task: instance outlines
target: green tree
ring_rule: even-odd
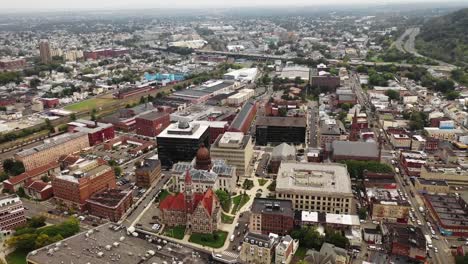
[[[115,166],[114,168],[114,172],[116,176],[116,177],[120,177],[122,173],[122,168],[119,166]]]
[[[72,121],[76,121],[77,118],[75,113],[72,113],[70,116],[70,120]]]
[[[23,163],[20,161],[19,161],[12,159],[7,159],[3,161],[3,167],[4,171],[10,175],[15,176],[25,172],[25,168]]]
[[[363,220],[365,220],[367,217],[367,208],[363,207],[361,207],[358,211],[359,218]]]
[[[421,130],[424,128],[426,121],[426,116],[424,113],[416,111],[413,111],[411,114],[410,118],[409,129],[412,131]]]
[[[224,190],[220,189],[219,189],[215,192],[217,197],[220,202],[221,206],[222,207],[224,212],[229,212],[231,205],[231,198],[229,194],[229,193]]]
[[[7,238],[6,244],[11,247],[13,247],[19,250],[30,251],[34,249],[35,249],[35,243],[37,236],[37,234],[33,233],[28,233],[17,236],[16,235],[8,239]]]
[[[50,120],[51,119],[46,118],[48,119],[45,119],[45,125],[48,130],[52,133],[56,132],[55,131],[55,129]]]
[[[390,89],[386,91],[385,94],[386,95],[388,96],[390,100],[399,100],[400,96],[398,91]]]
[[[97,111],[94,107],[91,112],[91,119],[92,121],[96,121],[97,119],[97,115],[96,117]]]
[[[301,77],[297,76],[296,78],[295,76],[294,83],[297,85],[299,85],[303,83],[304,82]]]
[[[326,233],[325,238],[325,242],[332,244],[338,247],[346,249],[349,245],[349,240],[340,232],[342,231],[336,230],[336,231],[332,229],[328,228],[325,233]]]
[[[450,91],[445,94],[445,95],[448,100],[454,100],[460,97],[460,92],[456,91]]]
[[[32,88],[37,88],[41,83],[41,81],[37,78],[33,78],[35,79],[31,79],[29,83],[29,86]]]
[[[46,225],[45,220],[46,222],[46,218],[43,216],[32,216],[28,221],[28,226],[33,228],[37,228],[42,227]]]
[[[287,115],[288,111],[286,107],[283,107],[279,108],[278,112],[279,116],[284,117]]]
[[[350,103],[342,103],[340,106],[340,107],[343,111],[348,112],[349,110],[352,106]]]

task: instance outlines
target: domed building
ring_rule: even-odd
[[[204,170],[208,171],[211,170],[212,166],[211,156],[210,155],[210,151],[206,148],[204,144],[202,144],[198,150],[196,155],[195,162],[195,168],[199,170]]]

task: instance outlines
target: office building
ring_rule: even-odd
[[[272,173],[277,173],[280,166],[281,162],[286,161],[295,161],[296,159],[296,148],[293,146],[289,145],[285,143],[283,143],[273,148],[273,149],[270,162],[269,165],[269,172]]]
[[[55,176],[52,180],[52,185],[56,202],[61,206],[78,210],[86,210],[86,201],[95,193],[108,189],[116,189],[116,182],[113,168],[107,165],[105,161],[97,159],[99,160],[80,160],[71,166],[60,174]]]
[[[289,200],[285,200],[262,198],[255,198],[251,208],[251,213],[249,221],[249,230],[254,233],[267,235],[271,233],[282,235],[290,234],[294,226],[294,211],[292,207],[292,202]]]
[[[16,194],[7,196],[0,197],[0,230],[2,234],[10,234],[11,231],[19,227],[26,225],[26,218],[23,205],[19,197]]]
[[[306,129],[307,123],[305,117],[281,117],[261,116],[257,118],[256,125],[256,144],[264,146],[269,144],[278,145],[276,144],[286,143],[296,145],[305,143]]]
[[[47,64],[51,62],[52,61],[52,57],[50,48],[49,43],[47,40],[41,40],[39,44],[40,55],[41,61],[43,64]]]
[[[333,163],[310,163],[282,162],[278,171],[276,192],[277,198],[292,201],[293,210],[302,210],[342,214],[354,214],[355,209],[354,198],[351,188],[351,181],[345,164]]]
[[[253,157],[253,147],[252,140],[250,135],[245,135],[241,132],[227,132],[222,135],[219,135],[215,142],[211,146],[210,152],[213,159],[225,160],[228,165],[235,166],[238,176],[244,176],[250,174],[250,163]]]
[[[423,178],[421,177],[415,179],[415,188],[418,192],[423,194],[428,193],[429,193],[444,194],[442,193],[448,194],[450,191],[450,187],[446,181],[444,180],[427,180]]]
[[[140,162],[137,166],[135,172],[135,176],[136,180],[135,181],[135,185],[142,188],[149,188],[154,182],[159,180],[161,176],[161,164],[159,160],[149,159],[145,159],[145,160]]]
[[[58,160],[60,156],[72,154],[90,146],[89,141],[88,134],[84,132],[78,132],[76,133],[67,133],[44,141],[44,143],[38,146],[27,149],[15,154],[14,156],[16,160],[23,162],[26,171],[32,170]]]
[[[163,167],[172,167],[172,165],[180,161],[191,161],[195,156],[198,150],[201,145],[209,146],[209,130],[207,125],[191,124],[184,122],[180,122],[178,123],[172,124],[157,136],[158,157]]]
[[[133,201],[132,196],[132,190],[126,190],[108,189],[95,193],[89,198],[86,201],[87,205],[87,209],[91,215],[97,216],[104,219],[107,219],[113,222],[118,222],[125,213],[131,206]]]

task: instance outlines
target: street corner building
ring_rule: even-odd
[[[219,201],[215,194],[211,188],[203,193],[197,193],[193,192],[192,183],[192,179],[189,171],[187,171],[185,178],[185,191],[176,195],[167,196],[164,200],[160,202],[160,209],[162,213],[162,223],[170,227],[177,226],[185,226],[189,232],[198,233],[212,233],[217,230],[221,219],[221,210]]]

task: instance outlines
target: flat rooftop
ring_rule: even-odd
[[[446,195],[437,195],[425,194],[424,197],[426,201],[430,204],[430,206],[437,215],[437,217],[441,223],[447,226],[455,226],[462,227],[468,230],[468,211],[464,210],[462,204],[464,203],[462,198],[458,198],[454,196]]]
[[[282,162],[278,171],[276,192],[281,192],[314,193],[341,194],[352,195],[350,175],[349,177],[346,165],[338,163],[306,163],[286,162]]]
[[[307,125],[306,118],[304,117],[279,117],[263,116],[259,116],[258,118],[257,116],[256,126],[265,126],[286,127],[304,127],[304,129]]]
[[[176,258],[183,263],[206,263],[206,260],[193,256],[192,249],[182,246],[165,245],[157,243],[156,239],[151,243],[146,240],[142,234],[134,233],[138,236],[127,235],[126,228],[118,228],[111,224],[105,224],[87,231],[83,232],[54,244],[35,250],[28,254],[27,259],[30,263],[46,264],[82,263],[103,264],[113,263],[120,264],[159,263],[172,263],[172,258]],[[161,245],[163,249],[157,250],[156,245]]]
[[[83,132],[78,132],[76,133],[68,133],[58,136],[55,137],[49,140],[44,141],[44,143],[38,146],[28,149],[22,151],[16,154],[17,155],[21,157],[23,157],[28,156],[33,154],[65,143],[83,136],[87,136],[87,133]]]
[[[337,141],[332,141],[333,155],[336,156],[342,156],[365,157],[379,157],[379,148],[377,143],[373,142],[369,142]]]
[[[198,139],[208,130],[209,126],[204,124],[181,124],[181,122],[177,123],[172,124],[163,131],[156,137],[159,138],[170,138],[191,139]]]
[[[259,213],[266,214],[289,216],[293,217],[294,215],[294,211],[292,208],[292,201],[290,200],[268,199],[269,198],[255,198],[253,202],[251,212],[259,214]]]

